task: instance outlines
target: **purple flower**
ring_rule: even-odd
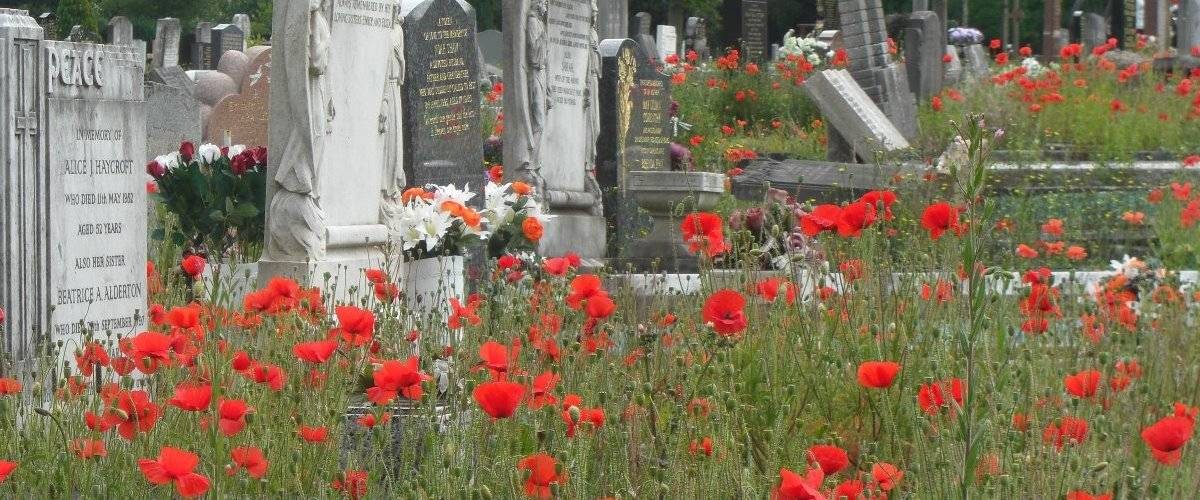
[[[669,147],[672,166],[672,170],[681,171],[690,171],[692,168],[692,153],[685,147],[677,143],[672,142]]]

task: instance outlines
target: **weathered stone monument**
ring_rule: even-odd
[[[1090,50],[1101,45],[1107,43],[1108,28],[1104,16],[1094,13],[1085,13],[1082,19],[1082,43],[1086,50]]]
[[[177,149],[181,142],[186,141],[197,143],[202,139],[200,104],[188,89],[157,82],[147,81],[145,91],[146,127],[146,158],[153,158]]]
[[[1062,46],[1058,37],[1058,32],[1062,27],[1062,3],[1058,1],[1044,2],[1043,21],[1043,43],[1041,53],[1048,57],[1057,57]]]
[[[152,68],[165,68],[179,66],[179,59],[181,28],[179,19],[174,18],[162,18],[157,21],[156,28],[156,34],[152,44]]]
[[[266,46],[256,57],[254,61],[247,64],[240,80],[237,93],[224,96],[214,105],[206,122],[204,136],[208,142],[222,143],[227,137],[231,144],[241,144],[253,147],[268,145],[272,49]]]
[[[840,136],[849,142],[854,152],[860,159],[867,160],[873,159],[875,153],[882,151],[893,151],[908,148],[909,144],[904,136],[866,94],[846,70],[825,70],[815,74],[807,80],[804,87],[832,129],[838,131]]]
[[[1170,11],[1171,5],[1170,0],[1145,0],[1144,7],[1144,32],[1146,35],[1154,38],[1154,42],[1156,50],[1164,50],[1170,45],[1171,33]]]
[[[107,40],[109,44],[118,45],[132,45],[134,41],[133,26],[131,22],[127,17],[121,16],[115,16],[108,21],[108,36]]]
[[[6,228],[0,243],[0,260],[5,277],[0,288],[0,304],[7,312],[5,353],[17,361],[32,359],[38,347],[61,341],[66,354],[78,346],[84,331],[135,334],[146,325],[146,225],[144,169],[143,53],[135,47],[41,40],[44,32],[24,10],[0,9],[0,66],[9,77],[0,80],[0,155],[5,160],[4,193],[0,195],[0,215]]]
[[[678,56],[678,39],[675,27],[670,25],[658,25],[656,29],[656,35],[655,40],[658,51],[658,59],[665,62],[669,56]]]
[[[1200,0],[1180,0],[1179,5],[1177,27],[1177,49],[1180,54],[1191,54],[1195,47],[1200,46]]]
[[[234,15],[231,23],[239,28],[243,36],[243,42],[242,46],[239,50],[245,51],[248,47],[247,40],[252,34],[252,28],[251,19],[248,14],[240,13]]]
[[[841,32],[850,62],[850,72],[864,92],[879,106],[906,138],[915,139],[917,133],[916,104],[908,84],[908,73],[903,63],[892,62],[888,54],[887,29],[880,0],[839,0],[839,14],[842,25]]]
[[[213,27],[211,31],[212,53],[217,58],[223,57],[225,53],[231,50],[238,51],[243,51],[245,44],[245,35],[241,28],[232,24],[220,24]]]
[[[389,240],[389,227],[405,183],[399,162],[385,163],[399,145],[396,127],[381,127],[380,117],[392,106],[387,89],[390,57],[396,50],[398,8],[392,0],[337,2],[330,0],[276,2],[273,14],[267,202],[265,247],[259,270],[260,281],[282,274],[308,282],[323,283],[327,277],[337,283],[337,294],[346,294],[349,287],[361,284],[362,268],[384,266],[382,248]]]
[[[945,45],[945,56],[949,59],[944,66],[944,85],[954,85],[958,83],[962,80],[964,70],[962,61],[960,57],[958,47],[954,45]]]
[[[199,22],[193,31],[191,41],[191,63],[192,69],[203,70],[215,69],[220,54],[214,54],[212,43],[212,27],[211,23],[205,22]]]
[[[560,255],[572,250],[587,258],[599,258],[605,254],[605,223],[599,187],[594,177],[596,140],[600,132],[598,93],[600,66],[595,2],[590,0],[522,0],[506,3],[503,13],[506,57],[504,158],[507,176],[530,183],[555,217],[547,226],[538,251],[545,255]]]
[[[483,59],[483,65],[480,69],[481,72],[491,75],[503,76],[503,57],[504,49],[503,35],[500,31],[494,30],[485,30],[477,33],[476,42]]]
[[[638,57],[637,43],[629,39],[611,39],[602,41],[600,45],[602,68],[600,88],[601,130],[597,145],[596,177],[603,192],[605,211],[611,233],[609,255],[620,255],[620,245],[628,242],[638,225],[636,218],[637,209],[623,188],[629,171],[663,171],[671,169],[670,148],[671,131],[670,126],[671,83],[669,77]]]
[[[909,85],[915,95],[921,99],[926,99],[942,91],[944,75],[942,32],[941,23],[933,11],[916,11],[907,18],[904,33],[904,47]]]
[[[707,22],[704,18],[698,17],[689,17],[686,24],[685,31],[685,38],[684,51],[685,55],[688,51],[695,51],[700,61],[708,61],[711,57],[711,51],[708,43]]]
[[[768,28],[768,2],[764,0],[725,0],[723,7],[723,17],[724,29],[727,34],[726,45],[739,49],[743,61],[754,62],[761,62],[767,59],[770,44]]]
[[[643,61],[649,61],[655,64],[661,64],[662,60],[660,58],[655,35],[651,34],[652,18],[651,14],[644,12],[640,12],[635,15],[636,23],[636,33],[631,37],[637,42],[641,52]]]
[[[406,5],[403,20],[403,40],[394,45],[404,51],[390,55],[388,93],[394,92],[397,99],[403,94],[403,113],[398,105],[386,122],[381,117],[381,125],[403,130],[403,155],[387,161],[401,162],[411,185],[421,186],[431,183],[440,185],[453,184],[460,188],[470,186],[475,192],[482,193],[483,153],[481,139],[480,95],[478,85],[480,69],[476,55],[475,10],[464,0],[426,0]],[[482,195],[474,201],[483,202]]]
[[[598,0],[598,32],[601,39],[623,39],[629,36],[629,0]]]

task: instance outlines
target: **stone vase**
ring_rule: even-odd
[[[683,239],[680,226],[683,216],[691,212],[708,211],[714,208],[726,190],[724,174],[705,172],[654,171],[634,171],[628,173],[626,179],[626,189],[635,199],[638,206],[648,212],[653,222],[649,232],[643,239],[630,243],[622,257],[636,269],[647,271],[694,272],[698,270],[698,260],[688,252],[687,246]]]
[[[406,262],[401,271],[400,285],[408,311],[416,326],[443,324],[451,312],[450,299],[455,298],[461,301],[465,301],[465,258],[461,256],[438,256]]]

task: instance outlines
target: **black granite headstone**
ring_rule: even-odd
[[[467,2],[462,0],[426,0],[404,13],[405,51],[404,121],[405,165],[408,182],[413,185],[438,184],[453,184],[460,188],[469,183],[478,191],[483,178],[483,148],[480,116],[479,63],[477,52],[475,11]]]
[[[741,60],[748,62],[763,62],[769,55],[770,41],[769,37],[768,8],[768,0],[725,0],[723,21],[726,34],[726,45],[730,48],[736,48],[740,50]]]
[[[206,22],[199,22],[193,32],[191,40],[191,61],[192,69],[201,70],[210,70],[216,68],[217,58],[213,55],[211,23]]]
[[[648,227],[648,221],[639,221],[637,205],[625,193],[625,179],[627,172],[641,170],[669,170],[671,166],[670,150],[671,134],[670,112],[671,100],[671,84],[669,76],[658,71],[653,65],[641,60],[637,43],[630,39],[609,39],[601,42],[599,47],[602,63],[600,89],[601,133],[597,142],[597,180],[604,194],[605,212],[611,232],[617,236],[610,238],[610,255],[620,254],[620,244],[630,240],[633,234]]]
[[[221,24],[212,28],[211,35],[213,57],[215,58],[214,65],[219,62],[220,57],[227,51],[232,50],[242,51],[244,48],[244,40],[245,36],[240,27],[232,24]]]

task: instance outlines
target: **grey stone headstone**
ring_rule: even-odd
[[[847,71],[843,70],[825,70],[815,74],[806,81],[805,88],[831,127],[837,130],[839,134],[850,142],[854,151],[860,158],[867,159],[873,158],[876,151],[891,151],[909,148],[909,144],[903,135],[876,104],[871,100]]]
[[[917,11],[908,17],[904,34],[904,49],[910,87],[918,98],[926,99],[942,91],[944,74],[943,51],[941,25],[936,13],[929,11]]]
[[[947,85],[954,85],[958,83],[962,80],[964,70],[962,61],[959,55],[958,47],[954,45],[945,45],[945,53],[950,59],[948,63],[945,63],[944,82]]]
[[[185,91],[190,95],[194,95],[196,84],[186,73],[180,65],[160,68],[152,68],[147,75],[147,81],[165,85]]]
[[[880,107],[904,137],[910,141],[916,140],[918,135],[917,107],[913,92],[910,90],[905,62],[897,62],[880,69],[879,80],[883,97]]]
[[[635,170],[667,170],[671,169],[670,146],[671,138],[670,121],[671,87],[670,78],[639,58],[637,43],[630,39],[611,39],[600,42],[602,65],[600,89],[601,133],[597,143],[597,160],[596,175],[604,196],[606,217],[614,237],[609,239],[610,246],[620,246],[640,227],[648,227],[648,223],[639,223],[637,219],[638,208],[625,194],[624,183],[628,172]],[[620,248],[610,248],[610,255],[618,255]]]
[[[726,44],[739,48],[742,60],[749,62],[764,62],[769,55],[770,42],[769,35],[768,0],[725,0],[722,19],[727,36]]]
[[[1062,2],[1056,1],[1044,2],[1043,13],[1043,44],[1041,53],[1046,56],[1052,58],[1057,57],[1062,46],[1058,44],[1058,40],[1055,37],[1055,32],[1062,27]]]
[[[477,33],[477,43],[479,48],[483,55],[484,62],[489,65],[499,68],[503,67],[503,35],[500,31],[494,30],[486,30]]]
[[[69,345],[80,341],[81,319],[90,330],[134,335],[145,328],[148,296],[145,269],[147,254],[147,220],[145,178],[146,130],[144,103],[144,54],[135,47],[47,41],[42,43],[46,73],[57,77],[46,80],[46,147],[52,204],[48,236],[51,243],[51,278],[54,308],[51,339]],[[74,78],[60,69],[86,54],[94,54],[95,66]]]
[[[878,104],[882,104],[885,99],[883,93],[880,70],[888,65],[890,61],[887,43],[888,36],[882,7],[879,0],[839,0],[840,31],[849,60],[849,69],[851,74],[865,93]]]
[[[23,10],[0,8],[0,54],[27,53],[28,57],[6,57],[0,61],[0,72],[10,77],[0,79],[0,161],[5,165],[0,171],[0,182],[4,187],[0,192],[0,222],[4,235],[0,242],[0,305],[8,314],[0,341],[0,354],[17,363],[32,359],[39,345],[46,343],[50,331],[49,312],[53,302],[50,284],[50,243],[45,236],[49,231],[50,210],[49,175],[51,169],[43,163],[46,152],[45,135],[45,101],[39,93],[39,75],[45,74],[43,56],[39,46],[46,30]]]
[[[74,25],[71,29],[66,39],[67,41],[84,43],[82,42],[95,42],[99,39],[98,35],[80,25]]]
[[[239,50],[245,51],[247,47],[246,39],[250,37],[252,30],[251,18],[248,14],[240,13],[234,15],[232,19],[232,24],[236,25],[241,31],[243,35],[243,45]]]
[[[1089,51],[1094,48],[1103,45],[1107,43],[1108,29],[1104,16],[1094,13],[1087,13],[1083,15],[1082,24],[1082,40],[1085,50]]]
[[[191,41],[191,61],[192,69],[203,70],[208,70],[215,69],[218,62],[218,58],[213,49],[212,24],[207,22],[199,22],[193,31],[193,35]]]
[[[132,22],[126,17],[122,16],[115,16],[108,21],[108,43],[115,45],[129,45],[133,44],[134,39]]]
[[[145,96],[146,124],[146,158],[152,158],[176,150],[182,141],[197,143],[201,140],[201,127],[200,104],[186,88],[180,88],[152,81],[146,84]]]
[[[623,39],[629,36],[629,0],[597,0],[598,12],[597,29],[601,39]]]
[[[178,18],[162,18],[157,21],[155,37],[152,46],[152,53],[153,57],[152,68],[163,68],[179,66],[181,26]]]
[[[37,24],[43,28],[45,39],[58,39],[59,35],[57,16],[54,12],[44,12],[37,17]]]
[[[1177,28],[1177,46],[1178,52],[1182,55],[1191,54],[1195,47],[1200,46],[1200,0],[1180,0],[1179,5]]]
[[[655,34],[651,33],[652,19],[651,13],[643,12],[638,12],[635,16],[635,24],[634,28],[636,32],[633,36],[641,51],[643,61],[653,62],[655,64],[661,64],[662,62],[657,45]]]
[[[973,44],[963,47],[963,54],[965,66],[968,76],[972,78],[986,77],[990,71],[990,59],[985,49],[979,44]]]
[[[695,51],[700,61],[706,61],[711,58],[711,51],[709,47],[707,29],[707,22],[704,18],[698,17],[689,17],[686,24],[685,31],[685,54],[690,50]]]
[[[670,25],[658,25],[656,29],[656,35],[655,39],[659,60],[666,61],[667,57],[673,55],[678,55],[678,39],[675,27]]]
[[[229,51],[240,51],[244,50],[245,42],[245,35],[241,28],[232,24],[221,24],[213,27],[211,31],[212,49],[212,53],[214,57],[221,58]],[[219,66],[219,58],[217,62]]]
[[[425,0],[404,14],[405,47],[404,117],[406,121],[403,131],[405,156],[404,163],[410,185],[421,186],[431,183],[440,185],[453,184],[461,188],[468,185],[477,190],[481,188],[483,154],[480,110],[479,69],[476,54],[476,27],[474,10],[467,2],[460,0]]]
[[[868,191],[886,188],[894,173],[885,170],[863,169],[852,163],[788,159],[780,160],[764,158],[749,162],[741,175],[733,178],[731,182],[731,194],[738,199],[757,202],[762,200],[768,187],[785,191],[801,201],[812,201],[818,203],[840,203],[856,200]]]

